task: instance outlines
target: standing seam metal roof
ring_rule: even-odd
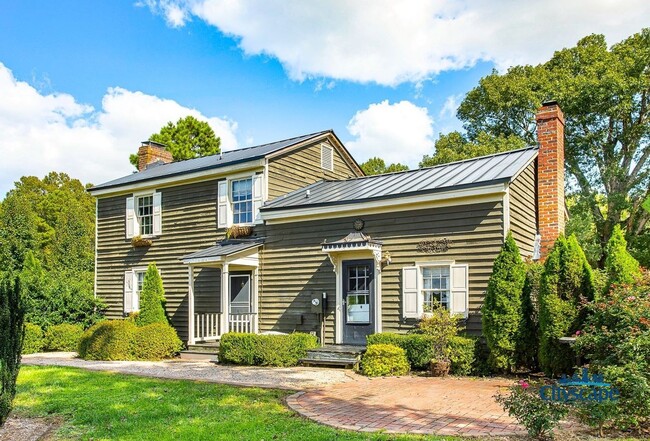
[[[251,248],[259,247],[264,243],[263,239],[255,239],[251,240],[224,240],[211,247],[186,255],[181,258],[182,261],[187,261],[199,259],[205,259],[225,257]]]
[[[445,191],[509,181],[537,156],[538,147],[527,148],[460,161],[422,169],[334,181],[320,181],[277,198],[263,206],[262,210],[266,211],[315,206],[344,204],[369,200],[396,197],[431,192]],[[309,198],[305,195],[309,189]]]
[[[334,133],[330,130],[327,130],[266,144],[223,152],[218,154],[187,160],[152,166],[142,171],[94,186],[90,191],[116,187],[151,180],[207,170],[249,161],[261,158],[267,155],[283,149],[323,135],[327,133]]]

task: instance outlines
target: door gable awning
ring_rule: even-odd
[[[368,235],[360,231],[353,231],[343,238],[333,242],[328,242],[326,241],[321,244],[323,252],[330,253],[334,252],[355,251],[364,250],[377,251],[381,252],[383,242],[379,240],[373,239]]]
[[[244,257],[248,255],[257,253],[258,248],[262,246],[264,242],[264,238],[257,238],[253,239],[233,239],[220,241],[215,245],[199,251],[184,256],[180,259],[186,264],[190,264],[214,262],[224,262],[227,258],[235,256]]]

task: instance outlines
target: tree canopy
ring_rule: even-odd
[[[216,154],[220,152],[220,138],[216,136],[215,132],[207,122],[201,121],[192,116],[187,116],[178,120],[175,124],[171,121],[161,128],[160,132],[150,135],[149,140],[166,145],[167,150],[172,153],[174,161],[189,159]],[[133,153],[130,157],[130,161],[136,168],[138,163],[138,155]]]
[[[648,234],[649,211],[641,208],[650,195],[650,29],[643,30],[608,48],[604,35],[590,35],[580,40],[576,46],[557,51],[549,61],[535,66],[515,66],[502,75],[495,71],[480,80],[479,85],[468,93],[458,109],[458,116],[464,124],[465,134],[455,132],[442,136],[438,141],[441,151],[424,158],[421,165],[428,165],[495,152],[494,140],[509,140],[504,149],[535,144],[535,114],[540,104],[550,98],[557,100],[566,117],[566,168],[569,174],[568,189],[582,201],[574,207],[587,210],[595,225],[599,248],[599,264],[604,265],[603,250],[616,224],[622,224],[629,238],[636,239]],[[632,250],[642,248],[632,242]]]
[[[408,166],[404,165],[400,163],[392,163],[387,166],[384,160],[378,157],[372,157],[360,165],[361,169],[363,170],[366,175],[375,175],[394,172],[405,171],[409,169]]]

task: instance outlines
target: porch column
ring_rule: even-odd
[[[189,264],[188,269],[188,344],[191,345],[195,343],[195,324],[194,301],[194,275],[193,266]]]
[[[221,335],[228,332],[229,322],[229,264],[225,261],[222,266],[221,283],[221,309],[222,313],[220,317],[220,333]]]
[[[253,315],[252,328],[251,332],[258,333],[259,325],[259,272],[257,266],[253,271],[252,296],[251,303],[252,301],[252,312],[256,314]]]

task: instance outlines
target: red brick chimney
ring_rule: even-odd
[[[549,101],[543,103],[536,115],[537,129],[537,137],[539,146],[537,184],[538,214],[538,232],[541,236],[540,256],[541,260],[545,258],[559,235],[564,232],[565,225],[564,162],[564,131],[565,123],[563,113],[556,101]]]
[[[170,163],[173,161],[173,157],[171,153],[165,149],[165,145],[151,141],[143,141],[138,151],[138,171],[143,171],[150,165],[157,162]]]

